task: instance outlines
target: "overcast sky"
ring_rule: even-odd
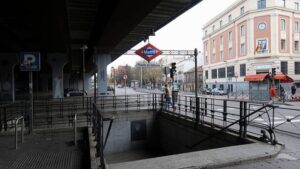
[[[204,24],[224,10],[229,6],[237,0],[204,0],[171,22],[167,25],[156,32],[155,31],[156,36],[150,37],[150,43],[162,50],[193,50],[196,48],[201,51],[203,46],[202,41],[202,34],[203,36],[202,28]],[[120,65],[129,65],[134,66],[137,61],[142,60],[140,56],[134,55],[122,55],[108,66],[108,71],[110,71],[112,67],[116,67]],[[138,49],[148,43],[141,42],[131,49]],[[162,57],[169,57],[167,56],[161,56],[156,59],[157,60]]]

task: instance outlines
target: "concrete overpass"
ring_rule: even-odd
[[[201,1],[202,0],[133,0],[129,1],[111,0],[46,0],[42,1],[36,0],[21,1],[17,0],[1,1],[0,12],[0,34],[1,38],[0,43],[0,100],[13,101],[17,98],[15,93],[28,93],[28,73],[19,71],[19,58],[20,52],[29,52],[38,51],[41,55],[41,71],[33,73],[34,91],[41,92],[50,92],[53,98],[63,98],[63,88],[82,88],[82,78],[88,79],[93,73],[98,72],[99,76],[98,81],[98,93],[106,93],[106,66],[128,50],[140,42],[148,37],[151,33],[156,31]],[[82,49],[82,45],[87,45],[87,50]]]

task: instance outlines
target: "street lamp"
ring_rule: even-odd
[[[84,81],[85,77],[85,50],[89,49],[88,48],[87,45],[83,45],[80,49],[82,50],[82,56],[83,54],[82,61],[82,79],[83,83],[82,88],[83,98],[82,103],[84,109],[84,100],[85,88],[85,84],[84,86],[85,80]]]

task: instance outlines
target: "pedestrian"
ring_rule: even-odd
[[[269,92],[270,97],[272,101],[275,101],[277,99],[277,95],[275,86],[276,85],[272,84],[270,89]]]
[[[294,83],[291,87],[291,91],[292,97],[294,96],[296,92],[296,87]]]
[[[285,102],[285,92],[284,88],[280,85],[280,97],[283,103]]]
[[[171,90],[168,84],[165,84],[165,94],[164,92],[166,101],[165,107],[166,106],[165,108],[168,109],[168,108],[171,103]]]

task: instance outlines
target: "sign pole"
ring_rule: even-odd
[[[32,135],[33,127],[33,82],[32,75],[32,71],[29,71],[29,88],[30,104],[30,110],[29,114],[30,120],[30,131],[29,131]]]
[[[165,79],[165,83],[167,83],[167,67],[165,67],[165,74],[166,78]]]
[[[126,79],[124,79],[125,81],[125,98],[126,96]]]

